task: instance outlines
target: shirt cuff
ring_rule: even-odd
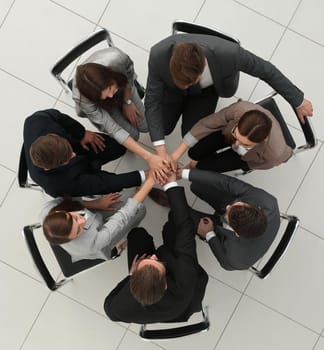
[[[190,180],[189,179],[189,174],[191,169],[183,169],[182,172],[182,179]]]
[[[214,231],[211,231],[207,233],[206,236],[206,240],[207,242],[214,237],[216,237],[216,235]]]
[[[177,185],[179,184],[175,181],[170,182],[168,183],[163,186],[164,191],[166,191],[171,188],[179,186]]]
[[[146,178],[144,170],[138,170],[140,174],[141,180],[142,185],[146,180]]]
[[[153,144],[154,147],[158,146],[165,145],[165,140],[164,139],[162,140],[154,141]]]
[[[189,147],[190,148],[194,146],[196,144],[197,144],[199,140],[195,137],[189,132],[183,137],[183,142],[187,144]]]

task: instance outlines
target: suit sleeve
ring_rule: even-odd
[[[120,282],[118,284],[109,294],[106,298],[104,304],[104,308],[105,312],[109,318],[113,321],[121,321],[117,315],[115,311],[114,302],[115,304],[115,298],[118,297],[119,292],[123,289],[125,285],[129,282],[130,276],[128,276]],[[117,311],[118,309],[118,301],[117,303]]]
[[[185,196],[183,187],[173,187],[168,190],[167,193],[169,201],[171,204],[171,212],[174,224],[175,224],[175,232],[176,236],[174,250],[178,254],[185,254],[190,256],[196,258],[195,232],[193,220],[190,215],[189,208]]]
[[[267,83],[284,98],[295,108],[301,105],[304,99],[304,95],[302,91],[298,88],[286,77],[271,63],[268,61],[266,61],[259,57],[246,50],[239,46],[239,70],[256,77],[259,78]]]
[[[217,173],[217,172],[201,170],[199,169],[191,169],[189,175],[189,181],[196,185],[200,184],[208,187],[212,193],[213,187],[218,194],[220,192],[229,194],[231,197],[240,198],[244,196],[255,187],[233,177]]]
[[[96,173],[82,174],[76,178],[72,184],[67,184],[72,186],[68,188],[66,193],[70,194],[74,196],[92,195],[99,194],[104,194],[116,192],[119,192],[123,189],[141,185],[141,180],[140,173],[137,171],[119,174],[110,173],[103,171],[99,171]]]
[[[163,125],[162,104],[163,95],[165,87],[159,72],[159,66],[155,58],[153,53],[151,52],[149,59],[149,68],[145,98],[145,115],[148,123],[149,129],[150,134],[152,142],[160,140],[164,140],[164,129]]]
[[[95,251],[105,249],[105,251],[110,252],[120,240],[124,239],[132,228],[144,217],[145,213],[145,208],[143,204],[131,198],[129,198],[124,206],[119,209],[116,213],[109,217],[108,221],[106,222],[100,230],[94,243]]]
[[[225,127],[233,118],[233,112],[235,111],[237,103],[235,103],[215,113],[210,114],[210,115],[199,120],[184,137],[183,141],[190,147],[193,147],[198,141],[215,132]]]

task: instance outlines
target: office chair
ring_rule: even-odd
[[[40,186],[33,182],[29,180],[27,163],[25,154],[24,143],[21,148],[20,155],[18,169],[18,176],[17,174],[19,187],[23,188],[34,189],[39,191],[43,191],[43,190]]]
[[[71,276],[72,277],[78,274],[83,271],[87,270],[96,266],[106,261],[102,259],[85,259],[74,262],[72,262],[71,257],[62,247],[58,246],[50,245],[53,251],[57,261],[62,271],[65,278],[57,282],[52,276],[48,269],[40,252],[36,241],[34,231],[40,228],[41,224],[37,223],[37,224],[28,225],[23,228],[23,235],[29,251],[35,265],[37,269],[47,286],[51,291],[54,291],[63,285],[72,280]]]
[[[145,340],[164,340],[176,338],[194,334],[204,332],[208,332],[210,324],[208,316],[208,311],[207,307],[202,307],[201,311],[202,317],[202,321],[193,324],[189,324],[184,326],[160,329],[147,329],[147,324],[141,325],[139,336]]]
[[[263,266],[262,268],[258,268],[254,266],[250,267],[249,271],[251,272],[261,279],[264,279],[269,276],[270,273],[273,269],[279,262],[283,256],[287,249],[300,223],[298,218],[294,216],[288,215],[281,213],[281,218],[288,221],[286,228],[282,237],[279,242],[274,251],[268,260]]]
[[[56,62],[56,64],[52,67],[51,72],[54,77],[60,84],[63,88],[66,93],[72,92],[72,79],[68,80],[63,78],[62,75],[67,67],[76,60],[84,53],[101,42],[106,42],[108,47],[114,47],[110,34],[107,29],[102,28],[92,33],[87,37],[81,41]],[[136,79],[134,83],[139,95],[141,99],[144,97],[145,92],[144,88]]]

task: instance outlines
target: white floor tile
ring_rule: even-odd
[[[86,350],[90,349],[103,350],[114,350],[117,346],[125,333],[125,329],[111,322],[102,316],[95,313],[83,306],[57,293],[52,293],[44,308],[40,314],[22,350],[43,350],[45,347],[47,350],[56,349],[73,349]]]
[[[16,175],[13,171],[11,171],[4,167],[0,165],[0,175],[1,179],[0,190],[0,205],[2,204],[10,188],[10,187],[15,179]]]
[[[92,2],[84,1],[64,0],[55,0],[56,3],[61,5],[82,16],[96,23],[97,23],[101,16],[106,6],[107,2],[106,0],[96,0],[95,6],[94,7]]]
[[[202,333],[181,338],[166,342],[161,341],[156,343],[169,350],[187,349],[190,350],[202,348],[205,350],[213,350],[226,324],[230,318],[240,298],[241,294],[234,290],[213,279],[209,279],[206,294],[202,305],[208,306],[208,311],[210,322],[210,328],[208,332]],[[201,321],[201,314],[195,313],[190,320],[192,323]],[[137,333],[139,329],[139,325],[132,324],[131,329]],[[183,324],[170,324],[176,327]],[[165,328],[168,325],[161,325]],[[152,325],[151,328],[155,328]]]
[[[308,0],[306,1],[302,1],[292,21],[289,26],[290,28],[323,45],[324,41],[323,36],[324,32],[322,18],[322,14],[324,11],[324,3],[320,0]],[[307,26],[305,23],[305,19],[310,19],[307,22]]]
[[[0,42],[2,49],[2,53],[0,59],[0,67],[9,72],[44,90],[53,95],[56,96],[60,90],[59,86],[54,80],[49,71],[59,57],[61,57],[71,46],[70,42],[77,42],[79,38],[93,31],[94,25],[76,15],[49,1],[35,0],[27,1],[17,0],[0,31]],[[34,16],[26,16],[26,13],[32,13]]]
[[[304,92],[306,98],[312,101],[314,109],[314,116],[312,119],[313,124],[319,138],[323,140],[324,138],[324,122],[322,116],[324,113],[324,103],[322,96],[320,85],[320,79],[324,74],[324,68],[322,63],[324,60],[324,48],[288,30],[281,41],[271,61],[274,64],[300,89]],[[298,121],[294,118],[294,125],[298,125]],[[311,64],[304,64],[311,61]],[[299,50],[302,46],[303,50]]]
[[[243,350],[270,350],[274,349],[281,350],[291,349],[298,350],[311,350],[318,336],[310,331],[282,316],[270,310],[258,303],[246,297],[244,297],[241,301],[233,317],[227,327],[225,332],[216,348],[218,350],[232,350],[238,347]]]
[[[6,229],[5,234],[0,235],[0,259],[19,270],[41,281],[42,280],[34,265],[22,235],[23,226],[39,222],[38,216],[43,204],[49,197],[42,192],[34,190],[25,189],[21,189],[16,185],[14,185],[1,208],[0,215],[0,219],[3,225]],[[52,252],[47,242],[44,237],[41,229],[35,230],[35,236],[39,245],[39,249],[49,269],[53,273],[53,277],[56,278],[60,271]],[[45,289],[45,284],[43,288]]]
[[[0,327],[1,331],[0,344],[1,349],[19,350],[21,346],[48,295],[48,292],[38,282],[33,280],[0,262],[1,293],[0,304],[1,311],[0,318]]]
[[[299,228],[293,240],[281,262],[275,269],[268,279],[264,280],[260,280],[254,277],[247,289],[246,294],[253,297],[274,309],[286,315],[305,326],[311,328],[317,332],[321,332],[324,326],[323,316],[324,312],[324,302],[322,296],[324,292],[324,287],[320,277],[324,274],[324,268],[322,263],[322,259],[324,252],[324,241],[309,233]]]
[[[113,32],[127,39],[143,48],[148,49],[156,43],[171,34],[172,24],[174,20],[179,19],[193,21],[199,9],[203,2],[192,0],[179,0],[175,2],[171,0],[167,0],[162,2],[154,2],[147,0],[140,0],[136,2],[129,0],[124,0],[123,2],[116,0],[112,0],[109,4],[99,24],[107,28]],[[125,13],[129,14],[126,21],[120,21],[120,15]]]
[[[289,209],[289,213],[293,213],[301,219],[301,225],[312,232],[324,238],[323,226],[321,225],[322,207],[322,199],[324,195],[324,188],[322,175],[324,171],[324,149],[322,145],[320,150],[306,177],[298,191]],[[307,210],[304,206],[307,205]]]
[[[14,2],[14,0],[3,0],[1,1],[0,14],[0,26],[4,20],[7,14],[10,9],[10,8]]]
[[[295,11],[299,3],[299,0],[287,0],[284,2],[280,3],[280,11],[278,11],[278,7],[273,3],[266,0],[239,0],[237,1],[248,7],[284,25],[287,25]]]
[[[1,90],[2,97],[1,101],[3,118],[1,124],[2,132],[2,136],[0,139],[0,146],[2,150],[0,157],[0,164],[4,165],[9,168],[15,171],[18,166],[19,156],[22,145],[23,135],[23,125],[25,118],[35,112],[35,111],[52,107],[54,103],[54,99],[43,93],[32,88],[26,84],[16,79],[5,73],[0,71],[0,79],[3,87]]]
[[[314,350],[324,350],[324,337],[321,337],[315,347]]]
[[[129,331],[128,331],[126,335],[123,339],[119,347],[118,346],[118,350],[130,350],[128,349],[137,350],[161,350],[161,347],[160,347],[149,341],[144,341],[137,335]],[[166,343],[163,344],[164,348]]]

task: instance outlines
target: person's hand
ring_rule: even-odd
[[[80,142],[81,146],[86,150],[89,151],[89,149],[88,145],[92,148],[95,153],[99,153],[99,151],[103,151],[105,148],[106,147],[103,136],[94,132],[87,130],[86,129],[84,136]]]
[[[176,179],[179,180],[177,179],[182,179],[182,172],[184,168],[181,167],[177,169],[176,174]]]
[[[305,123],[305,119],[304,118],[308,116],[312,116],[313,114],[313,107],[311,101],[304,99],[302,105],[297,108],[296,111],[298,117],[302,123],[303,124]]]
[[[200,219],[197,230],[198,235],[204,239],[206,239],[206,234],[211,231],[214,231],[214,224],[210,217],[204,217]]]
[[[122,110],[123,108],[123,113],[124,115],[134,127],[137,127],[138,119],[139,118],[143,118],[142,114],[139,112],[134,103],[129,104],[131,105],[124,104]]]
[[[116,208],[112,206],[112,205],[123,202],[120,200],[121,194],[118,192],[114,193],[112,193],[105,195],[104,194],[101,198],[93,200],[91,204],[93,208],[98,210],[113,211],[117,210]]]
[[[167,179],[171,172],[172,172],[170,163],[166,160],[160,156],[152,154],[147,160],[147,162],[150,168],[151,172],[150,172],[153,177],[155,182],[161,184],[162,184],[167,181]]]
[[[145,259],[146,256],[148,256],[147,254],[143,254],[140,258],[138,254],[137,253],[133,260],[130,271],[130,274],[132,274],[136,271],[138,263],[142,260]]]

